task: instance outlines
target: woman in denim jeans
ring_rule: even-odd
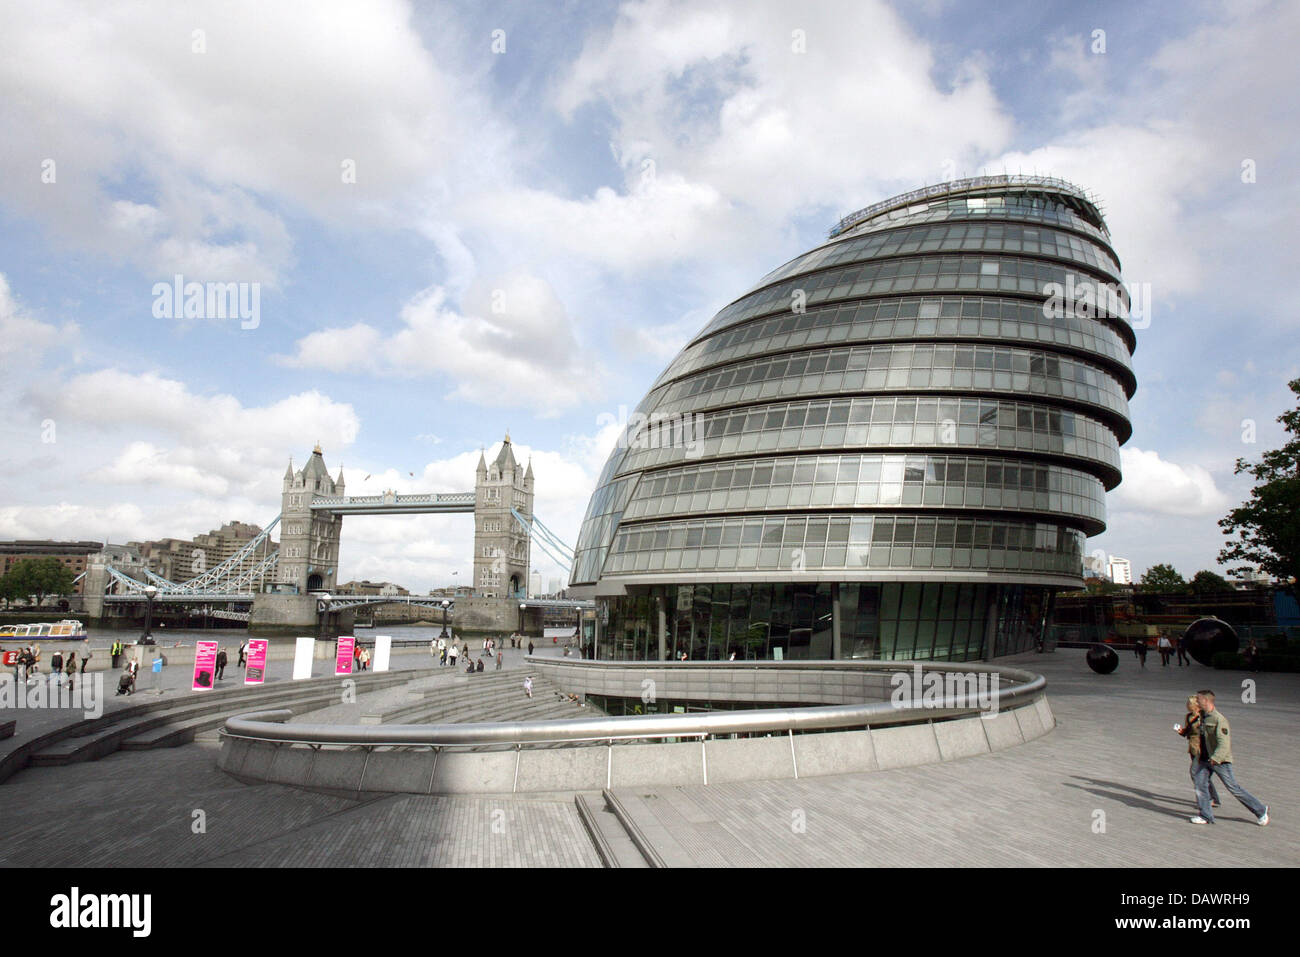
[[[1187,739],[1189,752],[1191,760],[1190,773],[1195,788],[1196,773],[1200,755],[1200,729],[1202,715],[1198,699],[1194,695],[1188,697],[1186,704],[1187,712],[1184,725],[1175,727],[1179,734]],[[1216,807],[1221,806],[1212,776],[1209,783],[1209,788],[1212,806]]]

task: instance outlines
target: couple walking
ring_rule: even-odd
[[[1197,798],[1198,814],[1189,820],[1194,824],[1214,823],[1212,808],[1219,806],[1219,797],[1212,778],[1216,775],[1232,795],[1254,814],[1260,826],[1269,824],[1268,806],[1263,804],[1236,782],[1233,770],[1228,720],[1215,707],[1215,696],[1212,691],[1204,690],[1187,699],[1186,725],[1175,725],[1175,730],[1187,740],[1191,762],[1191,774]]]

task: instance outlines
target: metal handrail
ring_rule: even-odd
[[[692,737],[761,732],[797,732],[896,724],[949,718],[980,713],[980,709],[965,695],[945,695],[936,707],[914,705],[901,708],[888,701],[857,705],[840,705],[570,719],[533,722],[508,722],[376,727],[309,724],[284,725],[293,712],[284,709],[239,715],[227,719],[224,732],[227,736],[285,744],[379,747],[421,746],[430,747],[521,746],[525,744],[578,744],[651,738]],[[1047,685],[1045,677],[1013,669],[982,666],[972,670],[991,672],[1021,683],[997,690],[998,710],[1041,694]],[[959,670],[936,663],[932,670]],[[897,671],[898,663],[869,663],[883,666],[889,664]],[[888,670],[883,667],[862,670]]]

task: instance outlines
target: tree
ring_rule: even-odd
[[[1143,575],[1138,586],[1138,590],[1145,593],[1168,592],[1186,592],[1188,585],[1187,581],[1169,564],[1157,564],[1149,568]]]
[[[1221,564],[1233,561],[1249,563],[1284,581],[1300,581],[1300,405],[1278,417],[1290,439],[1280,448],[1264,453],[1259,462],[1252,464],[1240,457],[1236,462],[1233,474],[1250,473],[1256,481],[1249,500],[1232,511],[1218,523],[1230,539],[1218,556]],[[1300,378],[1288,382],[1288,387],[1300,400]],[[1246,565],[1229,569],[1235,573],[1243,572]]]
[[[5,596],[12,598],[36,597],[36,605],[40,605],[46,595],[65,595],[73,590],[74,575],[61,561],[52,558],[28,559],[15,563],[5,577]]]
[[[1086,590],[1089,595],[1108,595],[1117,593],[1122,591],[1123,587],[1105,579],[1094,577],[1085,578],[1085,586]]]
[[[21,584],[13,574],[12,570],[0,578],[0,599],[4,600],[7,607],[15,600],[26,596],[22,590]]]
[[[1190,583],[1191,590],[1193,594],[1201,595],[1234,591],[1233,586],[1224,578],[1209,570],[1201,570],[1194,575]]]

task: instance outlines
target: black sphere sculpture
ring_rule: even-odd
[[[1087,663],[1092,670],[1099,674],[1109,674],[1115,671],[1119,663],[1119,657],[1113,649],[1105,645],[1098,644],[1093,646],[1087,651],[1086,658]]]
[[[1230,624],[1216,618],[1210,617],[1196,620],[1185,630],[1184,637],[1188,642],[1190,655],[1201,664],[1212,667],[1214,655],[1221,652],[1236,653],[1239,646],[1239,638]]]

